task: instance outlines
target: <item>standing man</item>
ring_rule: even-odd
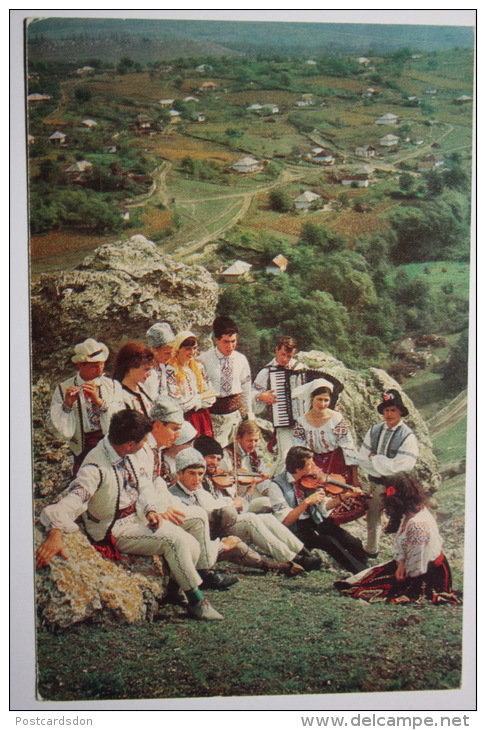
[[[163,555],[169,565],[172,575],[186,595],[189,615],[197,619],[219,620],[223,618],[209,603],[200,590],[201,578],[196,569],[200,556],[200,548],[196,539],[171,521],[170,516],[160,512],[151,482],[141,470],[134,455],[143,448],[151,428],[151,421],[141,413],[126,408],[112,416],[108,433],[89,454],[81,466],[76,478],[71,482],[68,494],[55,504],[48,506],[42,511],[40,519],[48,531],[48,536],[36,553],[36,568],[46,567],[56,555],[66,556],[63,534],[79,531],[76,521],[81,515],[89,540],[105,557],[120,558],[120,553],[143,555]]]
[[[382,497],[388,483],[387,478],[400,472],[410,472],[414,467],[417,461],[419,453],[419,448],[417,440],[412,430],[402,419],[408,416],[409,412],[402,400],[400,393],[395,389],[390,389],[384,393],[382,401],[377,407],[378,412],[383,416],[383,421],[373,426],[368,430],[358,455],[360,467],[369,474],[373,484],[367,512],[367,523],[368,533],[366,551],[370,557],[376,557],[378,553],[381,528],[381,515],[383,511],[383,502]]]
[[[60,384],[55,388],[50,406],[49,419],[52,428],[67,441],[74,456],[73,479],[87,453],[94,448],[108,430],[111,417],[114,413],[125,408],[121,387],[119,383],[103,375],[105,364],[109,354],[107,346],[90,338],[76,345],[71,360],[77,367],[77,373]]]
[[[145,382],[144,386],[148,394],[153,401],[157,399],[160,395],[167,395],[168,391],[167,383],[166,368],[168,361],[172,354],[172,348],[175,336],[168,322],[157,322],[149,328],[146,334],[146,343],[151,348],[154,358],[154,366],[151,373]]]
[[[201,355],[199,359],[204,365],[216,395],[216,401],[210,410],[214,436],[222,446],[227,446],[234,429],[241,419],[246,417],[250,419],[254,418],[252,405],[251,388],[251,375],[250,368],[247,358],[241,353],[236,351],[238,339],[238,328],[234,321],[226,316],[218,316],[213,323],[215,346]]]
[[[275,357],[259,372],[254,381],[253,388],[254,412],[258,415],[264,412],[267,407],[273,405],[277,400],[277,396],[270,386],[270,369],[279,367],[292,371],[301,370],[305,367],[294,358],[297,351],[297,342],[289,336],[282,336],[278,341],[275,348]],[[277,447],[277,460],[274,473],[278,474],[284,469],[286,452],[293,446],[292,431],[292,426],[276,426],[271,416],[274,427],[274,435]]]

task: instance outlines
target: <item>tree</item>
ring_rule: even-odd
[[[270,206],[274,211],[281,212],[288,212],[292,207],[292,202],[290,198],[284,191],[280,190],[275,190],[270,192],[269,198]]]
[[[440,174],[437,171],[433,170],[426,175],[426,179],[427,191],[430,196],[436,196],[441,194],[443,190],[443,181]]]
[[[414,182],[414,177],[409,173],[405,172],[399,176],[398,180],[400,189],[406,193],[410,192],[413,186]]]
[[[448,361],[445,366],[443,374],[443,379],[453,391],[461,391],[467,387],[468,373],[468,331],[466,328],[462,333],[457,344],[452,350]]]
[[[85,86],[79,86],[75,88],[74,93],[75,99],[81,102],[87,102],[91,100],[92,94],[91,90]]]

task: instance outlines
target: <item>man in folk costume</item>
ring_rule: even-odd
[[[258,447],[261,437],[261,430],[255,421],[246,420],[238,425],[234,441],[225,447],[222,468],[232,473],[241,473],[249,475],[248,478],[240,477],[237,481],[237,492],[245,502],[248,510],[257,513],[271,512],[271,508],[266,491],[261,486],[269,476],[268,470],[258,452]]]
[[[382,496],[388,483],[387,478],[401,472],[410,472],[416,464],[419,454],[419,446],[415,435],[408,425],[401,420],[409,413],[398,390],[390,389],[384,393],[382,401],[377,407],[378,412],[382,415],[384,420],[380,423],[373,426],[368,430],[358,455],[360,467],[370,475],[372,486],[367,515],[368,536],[366,550],[370,557],[375,557],[378,553],[381,528],[381,515],[383,511],[383,501]]]
[[[275,356],[257,375],[253,384],[253,395],[254,411],[256,415],[262,414],[268,406],[272,406],[277,400],[277,394],[271,389],[270,380],[271,368],[282,368],[292,371],[301,370],[305,367],[294,358],[297,351],[297,342],[289,336],[283,336],[278,341],[275,348]],[[287,452],[293,445],[291,426],[276,426],[274,422],[275,432],[275,438],[277,449],[277,461],[275,467],[275,473],[280,473],[285,465],[285,457]]]
[[[111,417],[114,413],[124,408],[123,398],[120,383],[103,375],[105,364],[109,354],[108,347],[92,338],[76,345],[71,360],[77,367],[77,373],[55,387],[52,398],[49,415],[51,428],[67,441],[74,456],[73,473],[74,478],[87,452],[94,448],[108,430]]]
[[[151,421],[142,414],[126,408],[112,416],[108,433],[89,454],[81,466],[75,479],[71,482],[68,493],[57,503],[44,508],[39,519],[49,532],[47,537],[36,553],[36,568],[46,567],[56,555],[67,558],[63,534],[75,533],[79,528],[76,522],[80,516],[92,545],[106,557],[120,559],[122,553],[142,555],[163,555],[175,579],[187,597],[189,615],[197,619],[219,620],[223,618],[207,601],[200,590],[201,578],[196,569],[200,556],[200,548],[196,539],[171,521],[169,517],[160,512],[152,483],[141,470],[135,455],[144,445],[151,428]]]
[[[238,339],[238,328],[233,320],[225,316],[218,316],[213,323],[213,332],[216,345],[200,355],[199,359],[205,366],[207,375],[216,394],[216,401],[211,407],[211,419],[213,427],[213,435],[223,447],[227,445],[235,427],[241,420],[242,416],[250,419],[254,418],[253,414],[251,390],[251,375],[250,368],[247,358],[241,353],[236,351]]]
[[[154,356],[154,366],[150,375],[144,383],[144,387],[153,401],[157,399],[160,395],[166,395],[168,391],[166,371],[166,366],[171,355],[175,336],[168,322],[157,322],[149,328],[146,334],[146,343],[151,349]]]
[[[187,506],[169,492],[168,476],[164,459],[164,452],[175,444],[183,430],[188,428],[192,430],[191,439],[195,434],[195,429],[184,419],[182,410],[176,401],[168,396],[161,396],[155,402],[151,410],[152,429],[143,448],[137,453],[136,458],[141,473],[152,482],[156,498],[156,506],[158,511],[165,519],[184,530],[196,539],[200,547],[200,555],[196,567],[203,580],[201,588],[225,589],[237,582],[237,578],[225,575],[210,569],[218,559],[218,545],[211,542],[208,519],[206,511],[196,506]],[[178,585],[172,580],[168,585],[169,599],[176,598],[178,594]]]
[[[286,458],[286,469],[267,483],[273,515],[292,531],[304,544],[309,549],[317,548],[325,551],[347,570],[353,573],[359,572],[365,568],[367,563],[366,555],[360,541],[338,525],[334,523],[330,517],[332,511],[340,502],[339,498],[328,497],[322,488],[314,489],[310,493],[304,490],[301,484],[303,478],[315,473],[316,467],[313,460],[313,452],[304,446],[293,446],[288,452]]]
[[[195,448],[183,450],[177,457],[178,482],[169,490],[187,504],[195,504],[204,508],[208,512],[210,524],[218,527],[219,535],[227,534],[237,536],[246,543],[253,543],[263,552],[269,555],[275,560],[287,566],[280,566],[291,574],[296,574],[294,563],[306,570],[311,570],[320,566],[320,559],[309,554],[299,539],[283,526],[271,514],[261,515],[250,513],[239,513],[231,498],[225,497],[214,497],[201,486],[206,469],[206,460]],[[223,527],[219,520],[219,509],[233,512],[236,518],[233,525],[227,524]]]

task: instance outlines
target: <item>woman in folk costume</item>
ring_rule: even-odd
[[[421,486],[415,478],[408,474],[402,473],[389,478],[389,483],[383,495],[385,512],[393,519],[400,519],[398,531],[395,538],[393,560],[361,572],[343,581],[338,581],[333,584],[342,594],[370,602],[409,603],[413,602],[418,603],[431,602],[435,604],[461,602],[459,595],[452,589],[451,574],[447,560],[442,551],[442,542],[436,522],[426,506],[426,498]]]
[[[174,338],[172,354],[166,368],[168,392],[170,396],[178,400],[184,412],[184,418],[190,422],[197,431],[198,435],[212,436],[213,433],[209,409],[215,401],[215,394],[207,375],[204,365],[195,359],[198,352],[198,340],[191,331],[182,331]]]
[[[344,477],[346,483],[354,487],[359,487],[357,471],[358,457],[350,429],[342,414],[330,408],[334,387],[332,383],[323,378],[319,378],[294,389],[292,393],[292,398],[298,398],[303,400],[305,404],[305,414],[299,417],[294,425],[293,434],[294,446],[304,446],[313,451],[315,464],[326,474],[338,474]]]
[[[143,385],[152,372],[154,362],[152,350],[142,342],[134,341],[127,343],[120,348],[116,356],[113,374],[113,378],[121,383],[123,398],[126,407],[142,413],[148,417],[152,406],[152,399]]]

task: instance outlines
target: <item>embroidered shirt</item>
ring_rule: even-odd
[[[216,346],[200,355],[199,359],[204,365],[209,379],[215,392],[218,397],[241,394],[243,406],[250,420],[254,420],[251,392],[251,376],[250,367],[247,359],[242,353],[234,351],[227,357],[222,354]]]
[[[182,368],[184,375],[184,379],[179,387],[174,368],[168,365],[166,369],[168,394],[179,402],[184,412],[185,413],[193,409],[208,408],[215,402],[215,397],[210,397],[205,399],[201,398],[198,388],[196,376],[192,369],[186,366]],[[205,391],[212,387],[206,372],[206,369],[202,363],[196,363],[200,368]]]
[[[342,449],[345,462],[348,465],[356,465],[358,462],[358,455],[355,448],[353,438],[349,426],[340,412],[333,411],[331,417],[321,426],[317,427],[310,425],[305,415],[298,418],[293,430],[293,437],[294,445],[305,446],[317,454],[326,453],[333,451],[339,447]]]
[[[423,507],[420,511],[413,515],[408,521],[403,517],[398,531],[395,538],[394,549],[394,560],[405,560],[405,569],[406,575],[412,577],[424,574],[427,570],[428,564],[439,556],[442,550],[442,539],[439,534],[437,525],[432,515],[427,508]]]

